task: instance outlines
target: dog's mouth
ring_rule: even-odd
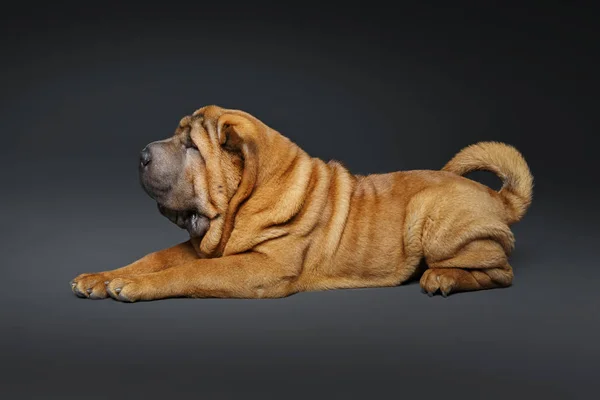
[[[181,228],[187,230],[191,237],[203,237],[206,233],[210,225],[210,219],[206,216],[201,214],[194,210],[188,210],[180,211],[168,209],[159,203],[157,203],[160,213]]]

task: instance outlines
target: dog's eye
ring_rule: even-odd
[[[188,138],[183,144],[186,149],[193,149],[198,150],[197,146],[196,145],[191,139],[192,138]]]

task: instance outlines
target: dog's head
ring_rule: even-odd
[[[139,165],[140,181],[145,191],[157,201],[160,212],[180,227],[186,229],[192,238],[203,240],[204,251],[211,252],[216,248],[225,232],[235,210],[250,194],[258,178],[259,163],[258,148],[269,147],[277,133],[249,114],[238,110],[228,110],[215,106],[208,106],[195,111],[193,115],[182,118],[172,138],[150,143],[141,152]]]

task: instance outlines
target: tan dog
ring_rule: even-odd
[[[513,248],[514,238],[508,225],[520,220],[531,202],[533,179],[526,163],[518,151],[505,144],[493,142],[478,143],[462,150],[440,171],[411,171],[365,176],[354,176],[336,161],[326,162],[311,157],[288,139],[245,112],[207,106],[182,119],[172,139],[150,143],[141,153],[140,178],[144,188],[157,202],[162,213],[179,226],[188,230],[191,239],[177,246],[150,254],[127,266],[115,270],[78,276],[71,284],[77,296],[95,299],[110,297],[124,301],[152,300],[173,297],[276,298],[302,291],[399,285],[415,275],[423,258],[429,267],[420,278],[421,288],[431,295],[438,291],[445,296],[452,292],[510,286],[513,276],[507,257]],[[461,176],[473,170],[487,170],[496,173],[505,183],[499,192]]]

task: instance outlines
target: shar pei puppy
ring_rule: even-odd
[[[421,274],[420,287],[430,295],[504,287],[511,285],[513,273],[507,259],[514,245],[514,237],[509,226],[522,218],[532,200],[533,177],[521,154],[511,146],[496,142],[482,142],[464,148],[439,171],[419,170],[361,176],[351,174],[341,163],[313,158],[287,138],[246,112],[207,106],[182,119],[171,138],[148,144],[140,154],[139,171],[142,187],[157,202],[159,211],[171,221],[189,232],[189,241],[148,255],[120,269],[79,275],[70,284],[76,296],[93,299],[111,298],[128,302],[176,297],[267,298],[285,297],[298,292],[330,289],[396,286]],[[504,181],[499,192],[461,176],[475,170],[487,170],[495,173]]]

